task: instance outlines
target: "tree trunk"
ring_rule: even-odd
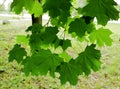
[[[32,15],[32,24],[33,24],[37,23],[42,25],[42,16],[38,17],[34,17],[34,15]]]
[[[39,17],[34,17],[34,13],[32,16],[32,24],[33,24],[37,23],[42,25],[42,15]],[[41,0],[38,1],[41,2]]]

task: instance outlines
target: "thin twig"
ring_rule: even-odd
[[[47,26],[48,27],[50,21],[50,17],[49,20],[47,22],[44,26]]]

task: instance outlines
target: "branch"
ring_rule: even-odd
[[[50,21],[50,17],[49,20],[47,22],[44,26],[47,26],[48,27]]]

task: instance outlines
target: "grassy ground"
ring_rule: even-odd
[[[0,25],[0,70],[4,70],[0,72],[0,89],[120,89],[120,49],[120,40],[119,42],[120,36],[120,29],[119,24],[108,24],[107,27],[109,27],[114,33],[112,36],[112,37],[114,41],[112,46],[111,47],[107,47],[101,48],[103,56],[102,56],[101,60],[103,61],[102,68],[101,70],[95,73],[93,73],[89,76],[88,77],[84,76],[79,76],[79,81],[77,85],[75,86],[70,86],[69,84],[63,85],[61,86],[59,81],[56,77],[56,79],[54,79],[48,76],[39,76],[37,77],[33,76],[25,77],[25,76],[22,72],[22,67],[15,62],[9,63],[8,62],[8,51],[12,48],[14,43],[15,43],[15,36],[19,34],[24,34],[24,29],[26,29],[30,24],[30,22],[20,21],[19,20],[16,22],[11,22],[10,24],[6,25]]]

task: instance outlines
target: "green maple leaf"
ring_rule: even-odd
[[[89,24],[94,21],[92,20],[95,18],[88,16],[82,16],[82,19],[84,19],[86,24]]]
[[[69,54],[68,56],[68,52],[67,54],[64,50],[61,54],[58,55],[65,60],[63,61],[65,62],[69,62],[72,58]]]
[[[22,0],[14,0],[11,5],[11,10],[13,10],[16,14],[20,14],[22,12],[24,5],[24,1]]]
[[[24,1],[24,5],[25,9],[29,11],[29,13],[32,9],[35,2],[34,0],[22,0]]]
[[[95,25],[94,23],[91,23],[86,26],[87,32],[89,34],[95,30],[96,30]]]
[[[49,70],[52,77],[53,76],[54,78],[55,75],[54,74],[56,70],[56,67],[60,65],[60,64],[63,60],[56,54],[51,53],[49,50],[39,50],[41,51],[37,53],[32,55],[33,56],[29,57],[28,61],[25,65],[24,72],[25,70],[26,75],[28,75],[31,71],[31,74],[36,75],[40,75],[38,74],[42,75],[46,75],[48,72]]]
[[[83,72],[87,75],[89,75],[91,71],[92,68],[95,72],[96,71],[100,69],[101,62],[100,61],[101,54],[100,51],[95,49],[95,45],[92,44],[92,45],[86,47],[85,51],[79,54],[79,55],[76,59],[76,65],[80,65],[79,66],[78,68],[82,69]]]
[[[71,4],[70,0],[46,0],[46,1],[43,6],[43,11],[46,12],[48,11],[49,15],[51,18],[55,18],[58,17],[58,24],[61,24],[61,22],[64,23],[68,20],[67,19],[70,15],[70,10]]]
[[[17,43],[22,43],[28,45],[29,43],[29,38],[28,38],[24,35],[18,35],[17,38]]]
[[[70,34],[71,33],[75,32],[80,38],[84,36],[85,36],[86,28],[86,24],[84,20],[82,19],[77,18],[76,20],[75,18],[75,20],[71,22],[69,26],[70,26],[69,29]]]
[[[23,49],[20,45],[17,44],[13,46],[15,47],[9,52],[9,58],[8,58],[10,63],[11,61],[15,60],[19,63],[21,63],[24,59],[25,56],[27,56],[27,53],[24,48]]]
[[[41,47],[40,48],[41,44],[41,41],[40,36],[41,38],[40,34],[32,34],[30,37],[29,42],[30,48],[31,46],[31,51],[35,52],[33,51],[40,49]]]
[[[33,13],[35,17],[40,17],[38,16],[42,15],[43,11],[41,3],[37,0],[35,0],[32,10],[30,12],[32,15]]]
[[[106,25],[109,20],[117,20],[119,17],[119,11],[113,6],[117,5],[115,1],[113,0],[87,0],[88,2],[86,6],[82,8],[75,9],[72,5],[74,0],[13,0],[12,5],[11,3],[11,8],[16,14],[20,14],[23,10],[25,8],[29,13],[35,15],[33,16],[38,17],[43,14],[48,12],[48,13],[50,17],[50,26],[43,26],[39,24],[34,24],[31,26],[26,30],[27,32],[31,31],[27,40],[26,36],[20,35],[17,38],[18,43],[23,43],[28,44],[28,41],[32,51],[31,56],[27,56],[27,53],[24,48],[21,47],[21,45],[16,44],[13,49],[9,52],[9,60],[10,62],[15,60],[23,65],[24,65],[24,71],[26,75],[32,74],[33,75],[45,75],[49,72],[52,77],[55,77],[55,72],[58,72],[60,75],[59,80],[60,78],[61,83],[64,84],[68,82],[73,85],[77,84],[79,74],[84,74],[89,75],[91,72],[91,70],[96,71],[100,70],[101,63],[100,59],[101,55],[100,51],[96,49],[95,50],[95,45],[92,43],[95,43],[99,45],[97,46],[102,46],[106,45],[110,46],[112,44],[112,40],[109,36],[113,33],[110,30],[102,28],[100,28],[96,30],[94,23],[94,18],[97,18],[98,24],[105,25]],[[60,39],[57,35],[58,32],[60,27],[60,30],[65,28],[66,34],[68,30],[68,35],[72,35],[73,38],[82,42],[82,41],[86,40],[88,43],[88,35],[92,45],[86,47],[84,51],[79,54],[77,58],[73,60],[71,56],[65,51],[67,51],[66,49],[71,46],[71,39]],[[61,46],[63,52],[61,53],[55,54],[56,50],[53,50],[55,49],[60,46]],[[77,15],[73,16],[72,13],[73,10],[78,11],[79,16]],[[47,49],[51,49],[53,52],[49,50]],[[54,46],[52,50],[51,48]],[[76,3],[77,0],[75,0]]]
[[[61,83],[61,84],[65,84],[67,82],[71,82],[69,83],[73,85],[77,84],[78,79],[79,71],[80,70],[75,63],[74,59],[73,61],[72,59],[69,63],[65,63],[65,62],[61,64],[57,71],[60,73],[60,78],[59,76]]]
[[[43,28],[41,24],[36,23],[26,29],[26,33],[27,32],[31,31],[33,35],[34,34],[38,34],[37,33],[39,34],[40,33],[42,28]]]
[[[43,10],[42,7],[42,6],[38,0],[33,1],[35,0],[14,0],[11,5],[11,9],[17,14],[20,14],[23,10],[24,6],[25,8],[25,9],[29,11],[29,13],[34,14],[35,17],[40,17],[38,16],[42,15]]]
[[[41,47],[46,49],[47,47],[48,49],[49,45],[53,44],[54,40],[59,38],[57,36],[56,34],[58,33],[58,28],[56,27],[43,27],[39,24],[34,24],[34,25],[29,27],[26,31],[29,32],[27,31],[32,31],[32,35],[30,37],[30,42],[29,43],[33,51],[35,50],[33,49],[40,49]]]
[[[71,40],[66,39],[68,40],[63,40],[63,45],[61,45],[63,49],[64,50],[65,50],[69,47],[71,46]]]
[[[61,46],[63,50],[65,50],[69,47],[71,47],[71,40],[65,39],[67,40],[62,40],[58,38],[56,38],[54,42],[53,40],[54,46],[56,49],[57,47]]]
[[[110,36],[112,33],[109,29],[99,28],[98,30],[94,30],[90,35],[89,37],[91,42],[94,43],[95,42],[100,46],[104,46],[105,43],[107,46],[111,46],[112,44],[112,38],[111,40]]]
[[[47,12],[48,10],[50,17],[54,18],[60,15],[60,10],[59,10],[60,3],[62,2],[58,0],[46,0],[45,4],[43,5],[43,10],[44,10],[44,12]],[[55,2],[53,3],[53,2]],[[54,3],[56,3],[54,4]]]
[[[58,38],[57,36],[58,30],[58,28],[56,27],[47,27],[46,26],[45,31],[41,36],[41,38],[44,44],[51,44],[54,40]]]
[[[118,20],[119,18],[119,11],[116,9],[115,9],[114,5],[116,5],[116,2],[113,0],[89,0],[87,5],[84,7],[82,11],[84,15],[88,16],[95,17],[97,18],[98,24],[106,25],[107,23],[110,19],[114,20]]]
[[[57,17],[55,18],[51,18],[50,20],[50,24],[51,22],[52,26],[58,26],[58,28],[60,24],[58,23],[59,19]]]
[[[35,24],[27,28],[26,32],[27,32],[31,31],[32,33],[30,36],[29,40],[29,44],[32,50],[33,51],[37,49],[40,49],[41,41],[41,30],[44,28],[39,24]]]

